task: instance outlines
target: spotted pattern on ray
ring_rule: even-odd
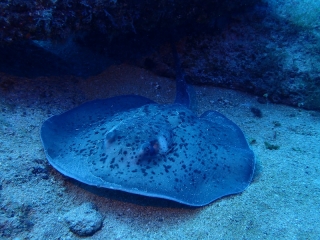
[[[70,111],[49,119],[43,124],[41,134],[47,157],[52,165],[64,174],[85,183],[96,186],[121,190],[138,194],[169,199],[193,206],[201,206],[209,203],[223,196],[243,191],[251,181],[254,169],[254,156],[247,143],[241,130],[231,121],[219,113],[212,111],[207,112],[198,118],[191,110],[180,104],[159,105],[145,98],[137,96],[122,96],[108,99],[92,101]]]

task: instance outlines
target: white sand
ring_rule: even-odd
[[[0,73],[0,160],[1,184],[0,235],[4,239],[79,239],[69,231],[62,219],[63,214],[85,202],[91,202],[97,206],[101,214],[105,217],[102,229],[92,236],[91,239],[270,239],[320,239],[320,112],[308,111],[281,105],[267,104],[262,105],[256,101],[256,97],[235,91],[210,87],[194,87],[197,100],[197,110],[199,114],[210,109],[216,110],[224,114],[240,126],[248,140],[257,140],[252,146],[257,158],[257,173],[253,183],[242,194],[226,197],[202,208],[191,209],[187,208],[162,207],[148,203],[149,198],[143,198],[136,203],[130,202],[130,196],[121,200],[114,197],[102,197],[83,189],[50,167],[48,173],[31,173],[35,167],[45,168],[47,164],[40,140],[39,130],[43,121],[50,116],[60,113],[91,99],[108,97],[124,94],[139,94],[150,98],[160,103],[172,102],[175,94],[174,81],[156,76],[141,69],[125,65],[111,67],[100,75],[86,80],[65,77],[41,78],[33,80],[12,77]],[[262,118],[254,117],[250,110],[251,106],[260,108],[263,114]],[[267,150],[264,141],[280,146],[280,150]],[[274,121],[280,122],[281,126],[275,126]],[[5,80],[7,88],[3,86]]]

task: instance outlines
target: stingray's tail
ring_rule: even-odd
[[[172,37],[171,40],[171,44],[172,52],[175,64],[176,74],[176,94],[175,103],[179,103],[184,105],[190,108],[190,95],[189,88],[185,80],[185,75],[183,70],[182,70],[180,61],[176,48],[176,46],[174,41],[174,37]]]

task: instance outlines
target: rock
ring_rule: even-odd
[[[309,28],[303,28],[290,25],[283,18],[269,15],[271,8],[258,3],[255,8],[241,15],[234,15],[228,19],[228,28],[223,28],[223,31],[209,31],[198,34],[189,34],[184,36],[176,43],[182,67],[185,73],[185,77],[188,83],[196,85],[208,85],[237,90],[250,93],[260,98],[258,102],[268,102],[285,104],[312,110],[320,110],[320,54],[313,49],[320,49],[320,31],[311,33]],[[145,63],[153,63],[151,70],[157,75],[174,78],[174,63],[172,57],[170,44],[163,44],[158,51],[145,56],[137,64],[148,69]]]
[[[0,45],[0,71],[12,75],[33,78],[45,76],[73,75],[86,78],[98,74],[111,65],[122,62],[133,62],[161,76],[175,78],[171,47],[168,43],[173,31],[177,42],[177,48],[186,80],[191,84],[202,85],[204,84],[247,92],[259,97],[259,102],[268,102],[285,104],[312,110],[320,110],[320,57],[319,53],[320,43],[320,31],[315,20],[318,16],[317,8],[302,0],[294,9],[284,1],[226,0],[192,0],[152,1],[147,0],[135,1],[127,0],[119,1],[81,0],[55,1],[51,0],[21,1],[22,0],[0,2]],[[8,89],[12,88],[11,83],[7,81],[1,88]],[[305,9],[311,11],[309,15],[304,14]]]
[[[148,32],[154,29],[183,26],[197,25],[204,22],[211,22],[211,24],[218,24],[218,19],[233,12],[239,12],[244,8],[249,7],[255,4],[256,0],[216,0],[212,1],[202,0],[189,0],[155,1],[143,0],[135,1],[129,0],[115,1],[87,0],[77,1],[73,0],[63,1],[44,0],[28,1],[16,0],[18,1],[0,1],[0,8],[1,15],[0,22],[0,41],[10,42],[23,39],[33,39],[42,40],[54,38],[57,39],[63,39],[75,33],[91,31],[99,32],[101,39],[101,34],[105,34],[110,40],[120,34],[127,33],[138,34],[142,32]]]
[[[101,229],[102,225],[103,219],[102,215],[97,211],[95,206],[91,203],[87,202],[89,203],[84,203],[80,206],[73,209],[64,215],[64,219],[68,226],[70,230],[71,231],[76,234],[80,236],[91,236],[100,229]]]
[[[86,78],[100,73],[114,61],[128,61],[129,56],[135,58],[157,48],[159,43],[168,41],[168,29],[174,28],[178,33],[189,32],[199,29],[199,23],[205,30],[208,24],[214,28],[217,24],[219,18],[227,18],[231,13],[240,11],[255,4],[256,0],[217,0],[213,1],[197,0],[152,1],[146,0],[133,1],[129,0],[117,1],[84,0],[80,1],[69,0],[65,1],[41,0],[31,1],[18,1],[0,2],[0,71],[19,76],[33,78],[44,76],[74,75]],[[146,59],[145,63],[147,67],[152,68],[154,64]]]

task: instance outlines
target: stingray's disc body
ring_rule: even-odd
[[[219,113],[212,111],[207,112],[200,117],[181,104],[160,105],[140,96],[122,96],[113,98],[89,102],[62,114],[50,118],[44,122],[41,131],[42,142],[49,162],[59,171],[65,175],[87,184],[106,188],[115,189],[137,194],[168,199],[192,206],[202,206],[224,196],[241,192],[250,184],[253,175],[255,162],[253,153],[249,147],[241,130],[231,121]]]

